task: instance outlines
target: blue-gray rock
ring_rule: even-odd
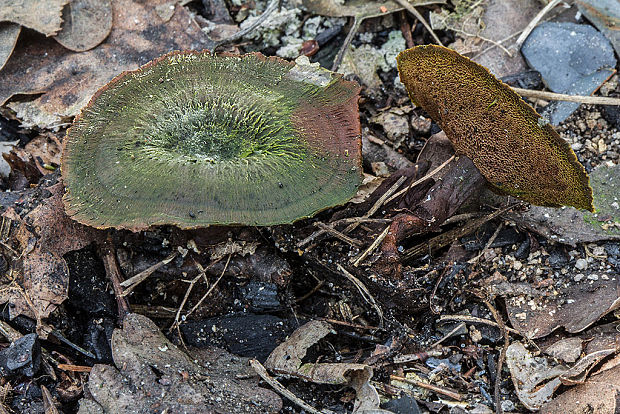
[[[609,41],[599,32],[591,26],[564,22],[562,23],[548,22],[540,25],[534,29],[523,45],[521,51],[530,67],[540,72],[544,82],[551,91],[572,95],[590,95],[613,74],[616,63],[613,49]],[[579,103],[556,101],[548,105],[543,114],[553,125],[557,125],[564,120],[578,108]]]

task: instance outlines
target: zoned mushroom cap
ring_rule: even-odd
[[[67,191],[64,198],[67,214],[81,223],[100,228],[112,227],[139,230],[154,225],[175,225],[185,229],[215,224],[276,225],[311,216],[323,209],[345,203],[354,195],[361,180],[361,135],[358,108],[359,85],[342,80],[341,76],[300,59],[297,64],[259,54],[235,55],[226,54],[216,55],[204,52],[175,52],[161,57],[134,71],[123,73],[99,90],[76,118],[66,137],[61,168]]]
[[[401,52],[397,58],[400,77],[407,89],[412,100],[424,108],[441,127],[452,142],[456,152],[468,156],[490,184],[500,191],[517,197],[534,204],[553,207],[568,205],[593,212],[592,193],[587,174],[570,147],[536,112],[505,84],[495,78],[487,69],[452,50],[440,46],[428,45],[415,47]]]

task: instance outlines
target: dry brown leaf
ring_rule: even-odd
[[[303,4],[310,12],[322,15],[334,17],[354,17],[359,20],[376,17],[405,9],[394,1],[352,0],[347,0],[346,3],[336,0],[303,0]],[[435,4],[445,4],[446,0],[409,0],[410,4],[414,6],[419,6]]]
[[[542,338],[558,328],[563,327],[569,332],[574,333],[582,331],[608,313],[620,307],[620,281],[616,278],[593,280],[586,279],[561,290],[558,295],[548,298],[519,296],[507,299],[506,302],[508,315],[513,327],[524,333],[528,338]]]
[[[63,8],[70,0],[22,0],[17,2],[13,0],[0,0],[0,22],[5,21],[9,21],[35,30],[48,36],[54,35],[60,30],[62,21],[61,15]]]
[[[329,323],[315,320],[307,323],[293,332],[287,340],[272,351],[264,365],[270,370],[281,375],[300,378],[307,381],[323,384],[341,385],[346,384],[356,389],[356,398],[353,413],[360,413],[366,410],[379,410],[379,395],[369,381],[373,374],[372,368],[366,364],[344,363],[301,363],[308,349],[330,333],[335,332]]]
[[[278,413],[282,407],[282,401],[273,391],[260,387],[256,377],[252,372],[247,359],[238,357],[216,348],[193,350],[191,357],[171,343],[151,320],[139,314],[128,314],[123,321],[123,329],[115,329],[111,343],[113,359],[116,367],[107,365],[95,365],[91,372],[88,385],[88,400],[81,400],[79,413],[134,413],[151,412],[155,406],[158,412],[197,414],[204,413]],[[126,386],[131,383],[137,386]]]
[[[61,30],[54,38],[66,48],[75,51],[85,51],[91,49],[101,43],[109,34],[112,28],[112,5],[110,0],[73,0],[63,9],[63,22]]]
[[[66,299],[69,279],[68,269],[65,261],[62,257],[65,253],[85,247],[101,237],[101,232],[82,225],[68,218],[65,213],[62,198],[64,187],[60,182],[46,189],[52,194],[21,219],[11,207],[3,216],[16,222],[11,234],[14,247],[20,254],[20,258],[16,258],[12,268],[15,281],[0,287],[0,303],[10,302],[9,310],[11,317],[23,314],[39,320],[48,316],[55,307]]]
[[[76,115],[98,89],[123,71],[132,70],[167,52],[173,50],[209,48],[212,44],[184,8],[177,6],[174,14],[168,22],[163,22],[155,11],[155,7],[166,1],[154,0],[146,2],[134,0],[116,0],[113,6],[113,28],[106,40],[94,49],[79,53],[69,51],[53,40],[30,36],[22,38],[9,61],[0,74],[3,80],[0,84],[0,105],[4,105],[14,94],[44,94],[28,102],[12,102],[8,106],[17,111],[19,117],[25,124],[36,125],[43,128],[60,124],[67,121],[69,117]]]
[[[589,378],[586,383],[572,388],[568,390],[550,402],[541,407],[540,414],[576,414],[586,413],[608,414],[618,413],[619,408],[620,380],[620,366],[617,365],[613,368],[602,372]]]
[[[21,26],[17,24],[6,22],[2,22],[0,25],[0,70],[2,69],[8,60],[12,53],[15,46],[21,30]]]
[[[553,366],[545,357],[534,357],[525,347],[521,342],[514,342],[508,348],[506,355],[506,361],[511,373],[512,380],[519,400],[530,410],[538,409],[544,403],[550,400],[554,391],[561,385],[559,376],[568,370],[561,366]]]

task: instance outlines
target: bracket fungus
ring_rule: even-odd
[[[440,46],[428,45],[415,47],[401,52],[397,59],[400,77],[413,101],[427,111],[445,132],[457,152],[470,158],[487,181],[499,192],[512,195],[533,204],[552,207],[568,205],[593,212],[592,190],[585,170],[568,144],[526,103],[509,87],[494,77],[487,69],[452,50]]]
[[[144,229],[154,225],[175,225],[182,228],[194,228],[217,224],[271,225],[289,223],[332,206],[343,204],[354,195],[361,180],[361,135],[357,101],[360,86],[301,58],[296,63],[257,54],[237,55],[190,51],[169,53],[134,71],[122,73],[98,91],[74,122],[65,141],[61,169],[67,191],[64,198],[67,214],[81,223],[100,228]]]

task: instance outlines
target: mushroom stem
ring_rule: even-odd
[[[394,218],[389,231],[383,242],[382,247],[383,258],[380,267],[395,275],[400,275],[400,259],[398,251],[398,244],[409,235],[429,232],[437,230],[442,223],[456,212],[459,207],[486,184],[486,180],[468,157],[460,156],[442,179],[438,181],[426,192],[426,196],[418,203],[407,208],[412,213],[401,213]]]

